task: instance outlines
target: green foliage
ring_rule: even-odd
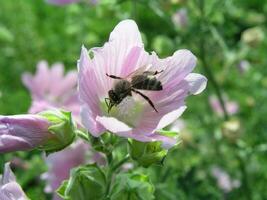
[[[130,154],[132,159],[138,162],[138,164],[144,167],[148,167],[153,164],[160,164],[162,165],[165,158],[168,152],[169,151],[163,148],[162,149],[161,142],[153,142],[145,143],[134,140],[130,140],[129,143],[129,148]]]
[[[133,200],[153,200],[154,198],[154,194],[153,196],[154,191],[154,187],[150,181],[148,176],[142,174],[132,173],[133,174],[127,173],[123,173],[116,176],[112,189],[110,197],[111,200],[126,200],[124,199]]]
[[[94,165],[90,165],[82,166],[72,170],[70,179],[69,181],[65,181],[58,190],[58,194],[64,199],[67,200],[85,200],[89,199],[96,200],[100,200],[104,198],[105,192],[106,178],[104,173],[103,172],[97,165],[93,164]]]

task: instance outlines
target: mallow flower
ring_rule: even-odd
[[[233,115],[237,113],[239,110],[239,106],[237,102],[228,100],[228,98],[227,96],[223,96],[223,99],[225,103],[225,107],[227,112],[229,115]],[[216,114],[221,117],[223,116],[223,109],[218,98],[215,96],[210,96],[209,99],[209,103],[211,107]]]
[[[75,126],[72,121],[70,113],[67,112],[54,110],[55,111],[49,111],[43,112],[38,115],[28,114],[23,115],[3,116],[0,115],[0,153],[7,153],[7,152],[31,150],[37,148],[44,150],[48,153],[60,150],[64,148],[70,144],[74,140],[75,134]]]
[[[173,14],[172,19],[172,20],[174,24],[175,25],[182,29],[187,27],[188,23],[188,17],[187,10],[186,8],[182,8],[178,10]]]
[[[136,23],[132,20],[124,20],[119,23],[110,34],[109,41],[105,43],[103,47],[90,49],[88,53],[86,48],[82,47],[81,55],[78,64],[78,87],[81,103],[81,116],[83,124],[93,136],[98,137],[106,131],[109,131],[120,136],[133,139],[144,142],[161,141],[163,147],[169,148],[177,143],[174,138],[164,135],[158,131],[174,122],[186,109],[185,100],[188,95],[193,94],[198,94],[205,89],[207,80],[204,76],[191,72],[194,68],[196,64],[196,57],[188,50],[178,50],[170,57],[159,59],[155,52],[149,53],[145,51],[141,36]],[[129,95],[118,104],[111,107],[109,94],[119,80],[109,77],[108,75],[120,77],[124,79],[138,72],[141,74],[145,71],[151,74],[156,74],[153,79],[159,80],[162,89],[158,91],[142,90],[131,92],[132,96]],[[154,108],[150,105],[152,101]]]
[[[79,0],[46,0],[47,4],[48,3],[59,5],[62,5],[74,3],[81,1]]]
[[[0,199],[3,200],[26,200],[28,199],[21,187],[16,181],[16,179],[13,173],[10,168],[10,164],[8,163],[6,163],[4,168],[4,172],[2,176],[0,176]]]
[[[47,185],[45,188],[45,192],[50,193],[54,192],[61,184],[61,182],[69,178],[69,174],[71,169],[85,163],[86,159],[84,158],[86,158],[85,154],[88,149],[88,145],[82,141],[77,141],[64,150],[50,154],[47,158],[46,156],[45,160],[48,166],[48,171],[42,175],[42,178],[47,181]],[[57,195],[55,193],[53,198],[54,200],[58,199],[62,199]]]
[[[79,103],[78,96],[76,88],[77,84],[77,71],[70,71],[64,76],[64,68],[63,64],[59,63],[54,63],[50,69],[46,61],[40,61],[37,65],[37,71],[35,75],[33,75],[27,72],[22,75],[22,80],[24,84],[29,90],[31,94],[32,100],[32,104],[29,110],[29,113],[33,114],[49,109],[57,108],[61,108],[66,110],[71,111],[74,116],[79,116],[79,112],[80,108]]]
[[[216,179],[218,187],[226,193],[227,193],[236,188],[240,187],[241,184],[239,180],[235,179],[232,179],[229,174],[220,168],[216,166],[214,166],[211,171],[212,174],[215,179]]]
[[[98,0],[46,0],[47,3],[58,5],[64,5],[80,2],[84,2],[89,3],[93,5],[95,5],[100,1]]]

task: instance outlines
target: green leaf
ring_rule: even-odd
[[[112,187],[110,199],[113,200],[153,200],[154,198],[154,187],[147,176],[146,175],[134,173],[135,174],[123,173],[125,174],[120,174],[116,176],[113,187]]]
[[[58,193],[63,199],[68,200],[99,200],[104,198],[106,185],[106,180],[105,175],[101,169],[95,164],[91,164],[91,165],[82,166],[75,169],[71,171],[71,177],[68,181],[64,181],[60,187],[57,191]]]
[[[161,142],[151,142],[145,143],[133,140],[131,140],[129,144],[130,144],[130,154],[132,159],[138,162],[141,166],[146,167],[147,167],[153,164],[162,164],[168,152],[169,151],[161,147]]]

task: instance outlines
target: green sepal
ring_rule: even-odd
[[[122,174],[118,174],[115,179],[114,182],[112,189],[111,188],[110,200],[126,200],[124,199],[131,200],[153,200],[154,198],[154,192],[155,190],[147,175],[135,173],[132,174],[128,173],[124,173]]]
[[[48,131],[55,137],[50,137],[52,138],[48,140],[43,144],[38,148],[45,151],[47,155],[54,152],[59,151],[63,149],[72,143],[75,138],[76,134],[75,132],[76,128],[76,126],[72,119],[71,112],[69,112],[61,110],[50,110],[39,113],[39,115],[48,120],[51,124],[48,129]]]
[[[165,158],[168,152],[168,150],[163,148],[162,149],[161,142],[146,142],[148,143],[141,142],[134,140],[129,140],[129,149],[131,158],[136,161],[142,166],[144,167],[148,167],[153,164],[158,164],[162,165]]]
[[[89,164],[91,165],[87,165],[76,168],[71,171],[71,175],[69,180],[68,181],[64,181],[57,191],[61,198],[65,200],[99,200],[103,199],[105,195],[106,183],[106,178],[104,172],[95,164]]]

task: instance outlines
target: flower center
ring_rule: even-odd
[[[102,101],[101,106],[101,110],[104,115],[108,115],[107,116],[116,118],[131,127],[136,127],[142,114],[142,113],[144,106],[140,101],[138,101],[132,97],[130,96],[126,96],[121,103],[116,106],[113,106],[109,113],[108,112],[107,113],[108,109],[104,101]]]

